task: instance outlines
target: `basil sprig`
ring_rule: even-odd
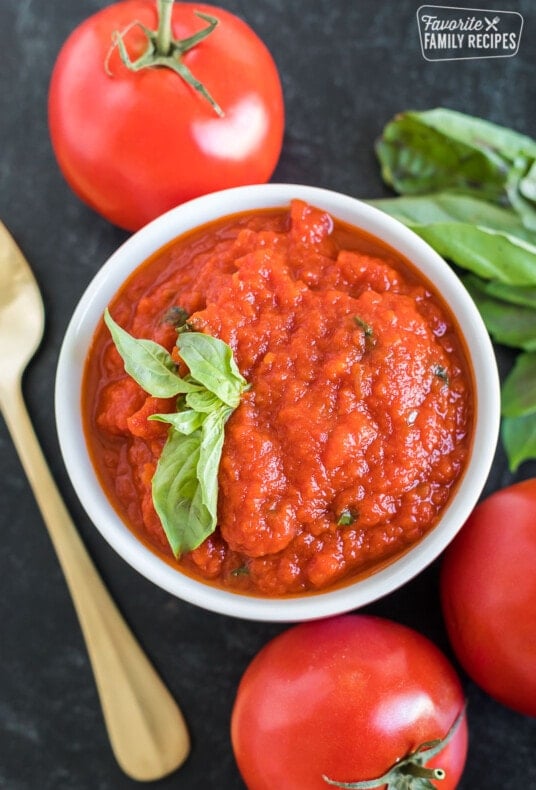
[[[510,205],[516,210],[527,228],[536,230],[536,207],[534,203],[536,196],[536,141],[511,129],[445,107],[420,112],[409,111],[399,114],[387,124],[376,146],[384,180],[400,193],[409,195],[424,194],[445,190],[454,190],[502,205]]]
[[[479,310],[494,342],[520,350],[516,364],[502,384],[502,439],[511,470],[515,471],[523,461],[536,458],[536,140],[485,120],[443,108],[421,112],[404,112],[393,118],[385,127],[376,147],[385,182],[400,193],[400,197],[369,202],[410,227],[443,256],[467,272],[461,278]]]
[[[134,338],[117,324],[106,309],[104,319],[124,363],[125,370],[148,394],[162,398],[178,396],[176,413],[150,415],[149,419],[169,423],[169,432],[152,481],[153,503],[175,557],[198,547],[214,531],[217,522],[218,472],[224,438],[225,425],[248,385],[237,367],[231,348],[219,339],[202,333],[184,332],[178,335],[177,345],[181,358],[189,368],[189,374],[181,378],[176,364],[167,350],[153,341]]]
[[[461,267],[484,279],[510,286],[536,285],[536,233],[527,229],[513,210],[499,207],[477,198],[451,192],[439,192],[424,196],[407,196],[368,202],[404,223],[431,245],[439,254]]]
[[[515,364],[503,383],[502,392],[502,439],[512,471],[516,471],[520,464],[527,459],[536,458],[536,351],[525,351],[517,356]]]

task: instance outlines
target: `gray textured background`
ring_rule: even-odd
[[[155,785],[159,788],[239,790],[244,787],[235,768],[229,742],[229,718],[238,679],[255,652],[284,626],[245,622],[214,615],[178,601],[145,581],[111,551],[88,521],[72,491],[59,452],[53,417],[53,384],[60,343],[70,315],[82,291],[107,257],[127,236],[82,205],[70,192],[57,169],[50,147],[46,121],[46,97],[51,68],[61,44],[76,24],[106,4],[104,0],[0,0],[0,215],[27,254],[42,288],[48,316],[45,340],[26,377],[25,390],[32,417],[55,476],[84,539],[121,609],[185,711],[192,732],[193,752],[181,772]],[[513,59],[442,63],[426,63],[421,56],[415,16],[419,2],[392,0],[224,0],[220,4],[245,18],[269,46],[279,67],[285,90],[287,123],[283,154],[273,180],[313,184],[343,191],[360,198],[385,196],[371,145],[387,120],[398,110],[442,105],[486,117],[536,136],[536,2],[501,0],[500,9],[521,11],[526,22],[519,54]],[[117,768],[108,746],[87,657],[66,588],[36,507],[3,424],[0,419],[0,788],[7,790],[127,790],[136,786]],[[462,673],[469,702],[470,752],[461,790],[536,789],[536,721],[507,710],[478,690]],[[449,653],[438,607],[436,564],[404,588],[368,609],[418,628]],[[512,481],[499,448],[486,492]],[[502,372],[512,363],[508,352],[496,349]],[[536,475],[536,467],[526,464],[515,479]],[[487,8],[493,2],[473,0],[473,7]]]

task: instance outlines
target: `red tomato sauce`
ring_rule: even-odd
[[[129,278],[109,307],[116,321],[134,336],[153,339],[172,351],[178,335],[174,323],[178,307],[187,312],[189,326],[220,338],[232,347],[238,367],[251,386],[227,423],[219,473],[218,528],[200,547],[175,560],[152,503],[151,482],[169,427],[146,418],[151,413],[176,410],[174,401],[150,397],[129,377],[104,325],[98,327],[86,364],[83,398],[86,437],[96,469],[109,498],[125,522],[141,539],[178,568],[208,582],[248,593],[275,596],[321,590],[363,574],[403,552],[434,526],[449,499],[468,459],[474,414],[471,372],[453,317],[431,286],[398,254],[379,241],[297,200],[290,208],[231,216],[185,235],[158,252]]]

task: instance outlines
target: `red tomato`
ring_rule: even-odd
[[[49,122],[52,144],[63,176],[78,196],[110,221],[126,229],[135,230],[164,211],[188,199],[226,187],[268,181],[281,151],[284,122],[283,96],[277,69],[267,48],[247,24],[226,10],[203,4],[178,3],[173,6],[171,24],[174,40],[184,39],[210,25],[199,13],[218,19],[217,27],[182,56],[182,62],[201,83],[224,114],[220,116],[209,100],[168,67],[153,67],[133,72],[123,63],[118,46],[112,46],[112,36],[119,31],[132,62],[144,53],[148,41],[139,23],[153,30],[158,28],[157,0],[127,0],[107,6],[77,27],[62,47],[52,74],[49,95]]]
[[[252,661],[241,680],[232,714],[231,737],[237,763],[249,790],[327,790],[331,785],[323,777],[338,783],[353,783],[380,778],[398,761],[432,740],[443,739],[452,730],[450,740],[426,766],[445,769],[446,777],[436,785],[434,780],[428,787],[455,788],[463,769],[467,747],[467,731],[462,688],[455,671],[442,653],[425,637],[406,627],[384,619],[362,615],[347,615],[292,627],[267,644]],[[402,785],[407,788],[425,786],[422,779]],[[408,765],[403,761],[398,765],[401,774]]]
[[[475,682],[498,701],[522,713],[536,715],[536,479],[530,479],[496,492],[477,506],[460,533],[445,553],[441,574],[441,597],[446,626],[454,650],[460,662]]]

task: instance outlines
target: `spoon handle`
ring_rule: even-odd
[[[145,781],[158,779],[178,768],[187,757],[189,750],[189,736],[182,714],[123,619],[96,570],[72,521],[51,475],[24,403],[19,380],[7,387],[3,384],[0,389],[0,404],[7,425],[47,527],[70,591],[87,647],[113,752],[123,771],[133,779]]]

